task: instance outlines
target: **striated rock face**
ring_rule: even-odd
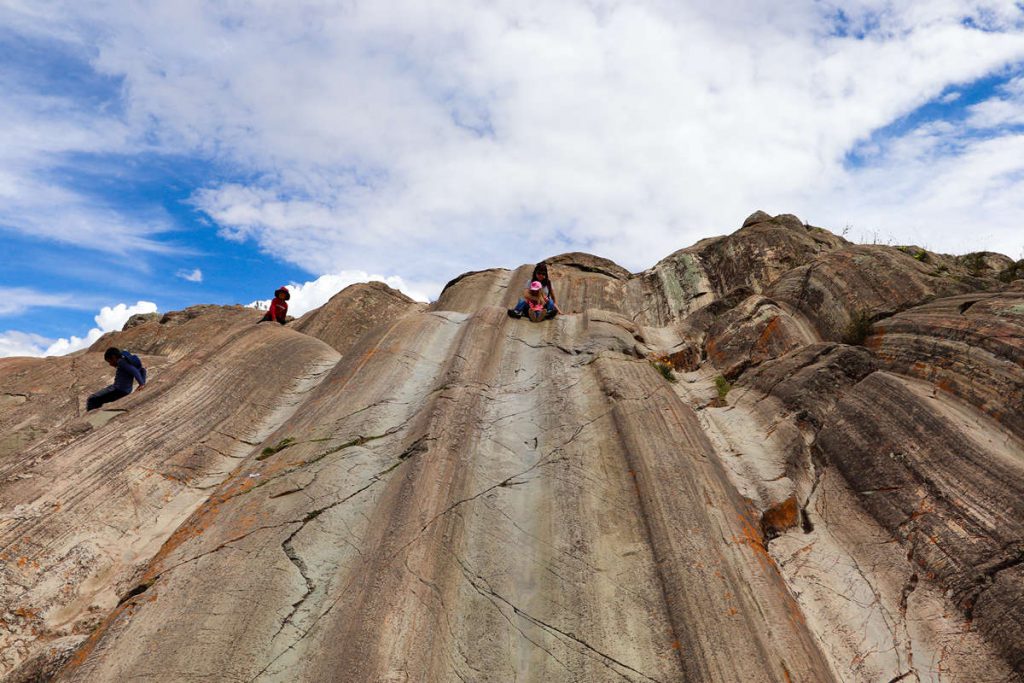
[[[293,328],[299,331],[322,340],[343,354],[362,336],[368,331],[425,307],[381,282],[353,284],[337,294],[322,307],[309,312],[294,323]]]
[[[738,289],[705,309],[714,315],[713,320],[701,319],[701,330],[694,336],[705,348],[705,354],[726,377],[732,379],[742,370],[806,344],[818,341],[838,341],[859,345],[871,333],[873,324],[896,313],[938,298],[969,292],[1003,289],[996,272],[1002,263],[996,256],[980,253],[957,258],[935,254],[913,247],[892,247],[876,245],[848,245],[822,254],[791,270],[769,283],[762,295],[755,295],[747,288]]]
[[[818,447],[849,483],[872,516],[907,548],[908,556],[921,568],[921,574],[948,589],[951,599],[984,635],[997,644],[1017,671],[1024,669],[1024,623],[1021,611],[1024,585],[1020,571],[1024,562],[1024,441],[992,424],[974,422],[975,414],[961,403],[935,391],[935,386],[884,372],[872,373],[838,403],[834,416],[820,434]]]
[[[161,318],[160,314],[153,312],[155,313],[144,313],[132,315],[126,322],[122,329],[122,331],[147,322],[159,321]]]
[[[816,341],[817,337],[778,304],[770,299],[755,295],[743,300],[740,304],[713,320],[708,327],[706,346],[706,355],[728,380],[736,379],[748,366],[754,366]]]
[[[299,399],[337,359],[337,353],[316,339],[287,330],[255,325],[252,312],[210,307],[175,326],[151,321],[100,341],[96,350],[74,357],[30,362],[17,359],[0,364],[0,380],[28,396],[18,415],[31,411],[33,439],[6,451],[0,465],[0,599],[5,608],[0,643],[3,665],[8,672],[25,659],[31,664],[36,648],[59,639],[88,634],[133,584],[133,580],[169,536],[229,473],[268,429],[293,411]],[[111,382],[112,371],[102,360],[102,351],[109,343],[138,352],[148,366],[150,381],[145,389],[87,416],[78,417],[85,395]],[[34,389],[44,381],[50,392]]]
[[[805,225],[793,215],[786,214],[770,218],[759,212],[747,219],[743,228],[730,236],[708,240],[670,256],[666,261],[679,263],[683,253],[695,257],[716,294],[722,295],[740,286],[750,287],[755,292],[760,292],[784,273],[816,256],[839,248],[849,243],[823,229]]]
[[[935,298],[996,287],[1000,284],[993,278],[983,278],[935,264],[932,258],[919,259],[910,253],[881,245],[852,245],[823,256],[786,274],[771,286],[767,295],[807,319],[822,339],[835,341],[848,340],[857,333],[850,326],[855,325],[858,317],[875,320]]]
[[[733,235],[702,241],[635,275],[600,257],[571,252],[547,261],[563,315],[541,324],[506,317],[533,266],[468,273],[452,281],[428,308],[376,283],[351,287],[290,326],[255,325],[259,312],[231,307],[195,307],[132,326],[73,358],[0,360],[0,420],[17,437],[0,456],[0,665],[8,680],[299,681],[1014,681],[1024,679],[1024,507],[1024,441],[1020,421],[1024,295],[996,278],[1006,265],[994,254],[966,260],[887,247],[858,247],[794,217],[758,213]],[[153,385],[97,415],[77,416],[84,394],[109,380],[99,352],[111,343],[141,353]],[[856,319],[864,346],[840,341]]]
[[[982,293],[947,298],[909,310],[877,324],[866,343],[887,368],[898,373],[923,379],[977,407],[1020,437],[1024,438],[1024,377],[1021,372],[1024,361],[1024,303],[1020,292]]]

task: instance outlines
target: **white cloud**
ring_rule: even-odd
[[[0,217],[45,232],[48,185],[36,185],[42,157],[78,150],[163,152],[211,160],[236,171],[230,179],[209,182],[191,198],[230,239],[255,240],[266,252],[315,272],[395,272],[411,281],[442,281],[466,269],[528,262],[569,248],[594,251],[636,270],[701,237],[733,230],[754,208],[797,213],[816,224],[874,229],[950,251],[962,244],[1014,251],[1024,199],[1024,158],[1006,155],[1018,145],[1012,131],[991,140],[972,139],[965,129],[915,129],[894,139],[871,139],[874,133],[956,87],[1024,61],[1024,10],[1007,0],[943,0],[928,3],[798,0],[785,5],[759,0],[696,2],[581,0],[359,0],[343,3],[298,0],[292,3],[74,3],[44,17],[9,9],[10,25],[95,49],[90,62],[103,75],[123,80],[123,112],[69,116],[63,99],[35,126],[45,103],[23,99],[15,103],[21,128],[0,140],[23,146],[10,179],[0,174],[0,194],[28,187],[34,203]],[[976,122],[1013,121],[1009,94],[973,113]],[[72,198],[57,197],[85,226],[111,223]],[[126,219],[117,230],[144,243],[160,230],[157,220],[136,228]],[[877,149],[863,167],[847,167],[846,154],[869,139]],[[68,234],[64,224],[46,234]]]
[[[146,145],[136,139],[137,132],[116,117],[67,95],[35,93],[38,84],[12,76],[14,69],[0,73],[0,88],[5,94],[0,100],[0,192],[0,225],[38,238],[120,254],[136,251],[166,253],[178,250],[157,240],[158,235],[171,229],[171,223],[162,209],[147,207],[129,215],[75,189],[61,177],[72,171],[97,176],[112,169],[97,168],[96,162],[70,161],[72,157],[80,159],[107,154],[132,154],[144,151]],[[0,8],[0,26],[12,17],[12,10]]]
[[[290,294],[288,314],[296,317],[321,306],[337,293],[355,283],[375,281],[382,282],[393,288],[401,291],[414,300],[426,302],[439,293],[440,285],[433,283],[420,283],[408,284],[399,276],[385,276],[370,274],[364,271],[343,271],[321,276],[315,280],[300,284],[294,283],[287,285]],[[248,305],[264,311],[269,307],[270,299],[254,301]]]
[[[985,129],[996,128],[1002,126],[1017,126],[1024,125],[1024,77],[1019,77],[1010,81],[1002,87],[1000,94],[970,107],[968,123],[974,128]]]
[[[131,316],[136,314],[157,312],[157,305],[152,302],[140,301],[133,305],[121,303],[114,306],[104,306],[94,318],[97,326],[92,328],[82,337],[74,336],[53,340],[38,335],[12,331],[0,333],[0,357],[20,355],[27,356],[53,356],[64,355],[86,348],[91,345],[105,333],[120,330]]]
[[[176,272],[176,277],[183,279],[190,282],[199,283],[203,282],[203,274],[200,268],[194,268],[193,270],[181,269]]]
[[[41,292],[31,287],[13,287],[9,288],[0,288],[0,316],[19,314],[31,309],[43,307],[58,308],[83,308],[82,302],[72,295],[64,293],[51,293]]]
[[[39,335],[14,331],[0,333],[0,357],[23,356],[42,356],[52,340]]]

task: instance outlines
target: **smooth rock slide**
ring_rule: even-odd
[[[606,258],[571,252],[547,260],[563,315],[538,324],[505,315],[524,289],[533,264],[465,273],[451,281],[432,305],[419,304],[380,283],[354,285],[290,325],[256,324],[259,313],[239,307],[199,306],[135,322],[69,358],[0,360],[0,673],[5,681],[319,681],[952,682],[1007,683],[1024,680],[1024,340],[1024,291],[1007,258],[991,254],[951,257],[911,247],[859,246],[789,215],[756,213],[734,234],[701,241],[634,275]],[[83,397],[110,380],[100,352],[109,344],[130,348],[150,367],[151,386],[94,414],[82,413]]]

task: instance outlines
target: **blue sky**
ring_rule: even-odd
[[[435,296],[443,283],[464,270],[516,265],[570,250],[590,250],[637,271],[704,237],[733,231],[754,209],[792,213],[827,228],[955,253],[985,248],[1024,258],[1024,20],[1024,3],[944,0],[922,3],[795,1],[782,16],[771,2],[667,3],[660,0],[523,2],[299,1],[286,5],[191,1],[175,3],[4,3],[0,11],[0,228],[9,256],[0,273],[0,355],[74,350],[136,310],[172,310],[198,303],[249,303],[284,283],[298,283],[297,308],[315,306],[351,281],[379,277],[419,298]]]

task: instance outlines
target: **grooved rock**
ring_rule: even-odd
[[[132,315],[126,322],[121,331],[149,322],[157,322],[162,318],[158,313],[152,312],[154,313],[141,313]]]
[[[873,321],[934,299],[999,286],[994,278],[980,278],[936,266],[895,248],[877,245],[851,245],[824,255],[805,265],[793,269],[769,288],[766,295],[807,319],[823,340],[840,341],[851,337],[851,327],[859,315]]]
[[[20,440],[0,453],[0,672],[13,680],[106,681],[769,681],[1019,681],[1024,675],[1021,540],[1024,451],[1015,417],[1022,383],[1018,297],[997,278],[999,257],[945,257],[914,248],[858,247],[792,216],[757,214],[731,236],[704,240],[635,275],[601,257],[572,252],[547,260],[563,315],[539,324],[507,317],[533,267],[469,272],[451,281],[431,306],[418,305],[380,284],[354,286],[290,326],[257,324],[258,310],[196,306],[107,336],[86,353],[64,358],[0,360],[0,424]],[[97,414],[78,416],[78,401],[110,378],[98,352],[111,343],[140,353],[150,369],[151,386]],[[864,314],[866,346],[838,343],[852,317]]]
[[[915,308],[878,323],[866,343],[887,368],[899,373],[927,380],[943,391],[951,393],[976,406],[1024,439],[1024,378],[1020,369],[1024,366],[1024,292],[1001,293],[979,293],[944,299]]]
[[[820,255],[842,247],[848,244],[845,240],[821,228],[806,227],[794,216],[785,214],[751,223],[754,214],[743,228],[729,236],[706,239],[678,252],[659,262],[655,269],[667,273],[674,273],[681,287],[693,281],[692,271],[696,268],[706,280],[715,296],[720,296],[738,287],[746,286],[756,293],[763,292],[784,273]]]
[[[9,462],[9,458],[26,449],[49,434],[65,433],[86,428],[78,419],[84,407],[83,393],[87,394],[111,383],[110,367],[103,361],[101,354],[78,354],[46,359],[28,358],[0,358],[0,467]]]
[[[1003,652],[1010,665],[1019,672],[1024,666],[1024,633],[1020,617],[1024,591],[1018,575],[1010,571],[1002,584],[1000,574],[1024,563],[1024,441],[970,407],[936,392],[934,385],[884,372],[875,372],[840,399],[832,419],[822,429],[817,444],[822,456],[836,467],[874,518],[908,548],[908,553],[925,572],[949,591],[951,599]],[[986,593],[998,582],[998,603]],[[975,608],[982,599],[986,608],[976,613]]]
[[[293,324],[294,329],[322,340],[344,354],[353,343],[370,330],[425,307],[396,290],[381,282],[369,282],[351,285],[332,297],[325,305],[304,315]]]
[[[898,247],[851,245],[824,254],[801,266],[792,269],[772,284],[761,297],[751,297],[740,305],[733,292],[705,308],[716,317],[705,321],[703,340],[706,355],[727,378],[733,379],[745,370],[800,346],[822,340],[859,344],[871,333],[872,325],[893,314],[938,298],[961,293],[998,289],[1003,286],[995,276],[1003,261],[993,254],[979,253],[961,257],[942,256],[914,247]]]
[[[38,428],[48,433],[21,448],[8,449],[0,467],[0,602],[5,607],[4,628],[0,633],[0,662],[7,671],[34,655],[32,644],[89,633],[130,587],[135,576],[176,529],[273,424],[293,412],[297,399],[336,361],[337,353],[318,340],[287,330],[254,325],[252,312],[210,307],[170,328],[149,322],[110,337],[110,343],[139,352],[150,373],[147,387],[91,415],[107,417],[94,425],[79,419],[80,429],[61,429],[84,396],[110,382],[112,371],[98,352],[41,361],[49,369],[48,384],[61,386],[62,399],[31,394],[23,409],[35,408]],[[38,380],[38,368],[16,359],[0,363],[0,378],[26,391]],[[168,354],[162,358],[150,355],[154,350]]]
[[[777,357],[816,341],[816,337],[803,326],[792,316],[773,301],[762,296],[752,296],[714,321],[709,331],[705,354],[727,379],[733,380],[747,368]]]

